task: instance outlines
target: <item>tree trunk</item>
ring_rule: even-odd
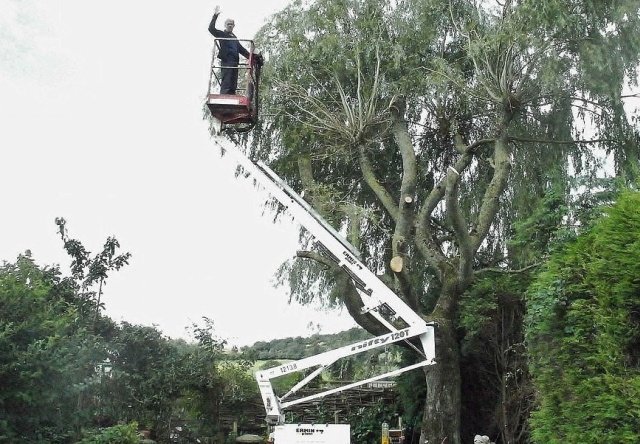
[[[436,365],[426,368],[426,384],[427,388],[420,444],[460,444],[461,379],[460,375],[458,343],[452,319],[437,319],[436,336]]]
[[[443,272],[443,285],[440,296],[430,318],[436,325],[435,329],[436,337],[436,364],[425,368],[426,386],[426,396],[421,433],[420,444],[461,444],[460,432],[461,428],[461,382],[459,348],[456,332],[455,323],[459,278],[453,268]]]

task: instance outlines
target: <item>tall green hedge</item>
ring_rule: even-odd
[[[536,386],[538,407],[531,418],[532,439],[539,444],[566,443],[640,443],[640,192],[624,192],[597,223],[563,251],[553,256],[528,291],[526,330],[531,372]]]

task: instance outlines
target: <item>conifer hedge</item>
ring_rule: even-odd
[[[536,389],[538,406],[531,419],[533,441],[540,444],[565,443],[640,443],[640,193],[628,191],[622,194],[614,205],[607,209],[603,217],[562,252],[553,256],[528,291],[526,329],[530,366]]]

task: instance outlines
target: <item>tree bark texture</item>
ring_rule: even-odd
[[[436,337],[436,365],[427,367],[425,371],[426,395],[421,434],[420,444],[460,444],[460,427],[461,385],[459,355],[458,345],[453,322],[445,318],[441,318],[437,320]]]

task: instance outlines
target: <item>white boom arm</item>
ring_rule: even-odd
[[[428,324],[413,310],[408,306],[372,272],[360,260],[358,251],[337,232],[305,201],[265,164],[261,162],[254,162],[234,146],[221,146],[238,164],[267,190],[269,194],[286,207],[288,211],[316,240],[323,253],[338,264],[352,279],[360,295],[364,305],[363,311],[372,315],[388,329],[389,333],[323,353],[279,366],[256,372],[256,377],[266,411],[266,421],[271,424],[279,424],[284,422],[283,408],[321,397],[414,369],[435,363],[435,345],[433,325]],[[415,337],[419,338],[421,349],[411,346],[422,356],[423,360],[413,365],[309,396],[285,402],[285,398],[296,392],[302,387],[339,359],[393,343]],[[276,397],[270,379],[315,367],[319,367],[281,397]],[[382,312],[392,315],[395,321],[401,321],[406,325],[398,329],[391,321],[384,317]]]

